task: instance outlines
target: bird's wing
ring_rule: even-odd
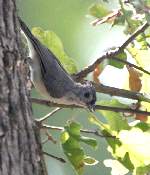
[[[40,65],[41,67],[41,71],[44,83],[48,91],[52,97],[57,98],[64,96],[64,92],[66,92],[71,88],[74,83],[74,82],[71,77],[66,71],[63,67],[60,62],[53,53],[40,42],[31,32],[24,22],[19,18],[19,20],[21,28],[27,37],[31,42],[36,51],[39,56]]]

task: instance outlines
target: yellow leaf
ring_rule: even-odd
[[[135,69],[132,67],[127,66],[127,67],[129,74],[129,88],[133,91],[139,92],[141,90],[142,86],[141,79],[140,80],[141,74],[142,73],[140,73]]]

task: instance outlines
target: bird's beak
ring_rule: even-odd
[[[87,106],[90,112],[94,112],[95,110],[95,104],[90,105],[92,104],[90,104]]]

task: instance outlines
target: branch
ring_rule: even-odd
[[[102,85],[104,84],[99,84],[92,82],[92,83],[94,86],[97,92],[111,95],[112,96],[117,96],[126,98],[133,99],[140,101],[144,101],[150,103],[150,99],[145,95],[141,93],[130,91],[126,90],[113,87]]]
[[[113,138],[117,138],[115,136],[107,135],[103,135],[98,132],[98,130],[91,130],[85,129],[81,129],[80,132],[84,133],[93,134],[99,137],[106,138],[106,137]],[[41,126],[43,128],[55,130],[60,131],[64,131],[64,127],[52,126],[44,124]]]
[[[95,108],[97,110],[104,110],[116,112],[124,112],[136,114],[140,114],[148,116],[150,115],[150,112],[140,110],[136,109],[124,108],[114,107],[108,106],[96,105]],[[83,108],[85,107],[74,105],[70,105],[58,104],[51,102],[47,100],[39,99],[35,98],[31,98],[31,100],[34,104],[35,103],[48,106],[50,107],[54,107],[69,108]]]
[[[138,35],[144,32],[149,26],[149,24],[147,23],[145,23],[137,29],[119,48],[114,49],[116,50],[111,50],[104,53],[92,64],[82,70],[76,74],[72,76],[78,81],[79,81],[83,79],[85,77],[91,72],[94,71],[95,68],[105,59],[113,58],[114,57],[118,54],[122,52]],[[149,74],[150,76],[150,72],[147,71],[143,69],[140,71],[142,71]]]

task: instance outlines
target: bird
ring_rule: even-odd
[[[29,56],[30,60],[29,62],[29,66],[31,73],[31,82],[32,80],[34,86],[40,94],[48,100],[55,103],[59,104],[70,105],[75,105],[83,107],[88,109],[92,112],[95,108],[96,98],[96,91],[94,87],[91,82],[87,81],[86,82],[81,84],[81,83],[75,81],[67,71],[65,70],[60,62],[52,52],[50,49],[49,49],[43,44],[32,34],[30,30],[25,23],[19,16],[18,18],[20,25],[21,30],[24,34],[25,38],[26,38],[29,51]]]

